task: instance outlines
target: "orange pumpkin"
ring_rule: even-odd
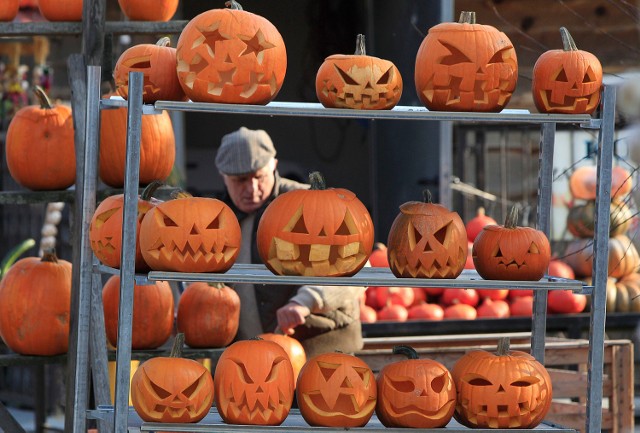
[[[191,19],[182,32],[177,44],[177,67],[178,77],[186,95],[193,101],[208,102],[263,105],[273,100],[279,92],[284,80],[287,64],[286,49],[282,37],[274,25],[263,17],[243,10],[237,2],[232,0],[228,9],[212,9],[204,12]]]
[[[421,44],[416,57],[415,70],[415,83],[418,96],[427,108],[434,111],[467,111],[496,112],[502,110],[508,103],[516,86],[518,71],[516,52],[509,38],[492,26],[476,24],[475,12],[463,12],[458,23],[442,23],[432,27]]]
[[[259,335],[259,338],[266,340],[275,342],[283,348],[289,357],[292,364],[294,376],[294,384],[299,376],[299,372],[307,361],[306,353],[300,341],[287,335],[272,333],[264,333]]]
[[[574,236],[580,238],[593,238],[595,233],[595,200],[590,200],[583,204],[575,204],[569,208],[566,225],[569,232]],[[609,236],[612,237],[626,233],[630,226],[633,218],[633,214],[630,208],[626,205],[624,201],[613,199],[610,205],[610,217]]]
[[[6,22],[13,21],[16,17],[18,13],[20,4],[19,5],[19,0],[4,0],[0,6],[0,21]]]
[[[400,212],[395,219],[389,232],[387,245],[390,267],[396,277],[447,278],[456,278],[464,268],[468,252],[467,243],[467,235],[463,221],[458,214],[439,204],[432,203],[430,193],[426,190],[424,202],[413,201],[405,203],[400,206]]]
[[[370,367],[362,360],[355,356],[343,353],[336,352],[320,354],[308,360],[299,375],[296,390],[296,395],[300,412],[305,421],[312,426],[337,427],[344,428],[361,427],[367,424],[374,412],[377,400],[377,386],[375,377]]]
[[[170,337],[173,331],[174,313],[174,301],[172,289],[166,281],[158,281],[153,284],[146,284],[142,285],[134,284],[133,291],[132,338],[131,349],[154,349],[163,345]],[[119,275],[112,275],[103,286],[102,295],[106,334],[109,342],[112,346],[117,346],[118,325],[120,294],[120,279]]]
[[[475,216],[466,223],[465,228],[467,233],[468,241],[473,242],[477,236],[484,227],[488,225],[496,225],[498,224],[494,219],[487,215],[486,215],[484,207],[479,207]]]
[[[378,375],[377,382],[378,394],[377,399],[376,414],[384,426],[388,427],[425,428],[437,428],[446,426],[452,418],[456,403],[456,389],[450,372],[443,364],[431,359],[419,359],[417,352],[409,346],[395,346],[392,350],[393,354],[405,355],[407,359],[387,364],[383,367]]]
[[[549,50],[542,54],[535,63],[533,71],[532,88],[534,102],[538,110],[542,113],[585,114],[591,114],[599,105],[603,74],[602,67],[596,56],[591,53],[578,49],[569,32],[564,26],[560,30],[564,49]]]
[[[349,276],[358,272],[366,263],[373,247],[373,223],[367,209],[352,191],[340,188],[326,188],[322,174],[314,172],[310,174],[311,190],[292,190],[278,196],[269,205],[260,219],[257,231],[257,245],[260,256],[267,267],[276,275],[335,276]]]
[[[170,20],[174,15],[177,10],[179,4],[179,0],[118,0],[118,3],[122,11],[129,20],[134,21],[156,21],[165,22]]]
[[[127,100],[128,95],[128,88],[129,72],[142,72],[144,76],[143,103],[153,103],[159,100],[165,100],[184,101],[186,97],[178,80],[176,70],[176,49],[170,46],[170,38],[164,36],[155,44],[140,44],[130,47],[121,54],[116,63],[113,74],[118,94]]]
[[[140,185],[146,185],[156,180],[165,180],[171,173],[175,160],[175,136],[171,120],[167,112],[163,110],[162,114],[142,116],[140,148],[140,158],[139,181]],[[99,176],[104,183],[115,188],[120,188],[124,186],[124,179],[126,155],[127,120],[128,110],[125,106],[115,109],[101,110],[99,165]]]
[[[17,261],[8,270],[0,282],[0,335],[7,346],[17,354],[49,356],[66,353],[69,345],[69,325],[71,302],[71,288],[72,266],[70,262],[57,258],[53,250],[44,252],[43,257],[28,257]]]
[[[338,54],[327,57],[318,70],[315,83],[317,96],[322,105],[328,108],[344,108],[373,110],[382,109],[391,109],[399,102],[403,88],[402,78],[398,69],[391,61],[366,55],[364,35],[360,34],[357,38],[356,50],[354,55],[344,55]]]
[[[212,407],[214,396],[214,387],[211,374],[207,368],[196,360],[182,358],[181,354],[184,341],[184,335],[179,333],[176,337],[170,355],[166,357],[157,357],[147,360],[137,368],[131,380],[131,401],[136,412],[143,421],[167,423],[196,423],[206,416]]]
[[[142,256],[151,269],[157,270],[183,272],[226,272],[233,264],[238,256],[241,242],[241,232],[239,222],[231,209],[222,201],[211,198],[185,196],[164,202],[148,211],[141,222],[139,238]]]
[[[83,12],[83,0],[38,0],[38,7],[41,14],[47,21],[81,21]]]
[[[569,186],[571,195],[576,199],[583,200],[595,200],[597,191],[597,168],[594,164],[577,168],[569,177]],[[629,194],[633,187],[633,181],[631,173],[621,166],[616,166],[612,168],[611,177],[611,198],[623,198]]]
[[[229,345],[235,337],[239,326],[240,308],[240,298],[234,290],[222,283],[195,282],[188,285],[180,297],[177,312],[177,331],[185,334],[185,341],[188,346],[196,348],[204,347],[209,348],[217,348]]]
[[[608,276],[615,278],[622,278],[637,271],[640,266],[640,255],[632,241],[626,235],[619,235],[614,237],[609,238],[608,272]],[[574,271],[577,277],[587,277],[592,275],[593,269],[593,239],[585,238],[583,239],[576,239],[568,243],[564,254],[563,259]]]
[[[34,92],[39,100],[39,105],[31,105],[21,108],[13,117],[8,127],[5,146],[6,160],[10,175],[19,184],[31,190],[56,190],[65,189],[74,184],[76,173],[76,163],[74,137],[74,129],[71,108],[65,105],[53,105],[45,93],[40,87],[36,86]]]

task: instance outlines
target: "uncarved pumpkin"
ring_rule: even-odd
[[[580,166],[572,172],[569,178],[569,184],[570,192],[573,198],[581,200],[595,200],[597,192],[597,167],[594,165]],[[631,173],[623,167],[619,166],[612,167],[611,177],[611,198],[622,198],[629,194],[633,187],[633,179]]]
[[[304,348],[300,342],[296,339],[287,335],[272,333],[264,333],[259,335],[259,338],[266,340],[275,342],[283,348],[289,357],[292,364],[294,379],[294,383],[296,382],[300,371],[306,362],[307,358]]]
[[[0,5],[0,21],[6,22],[13,21],[16,17],[18,13],[20,4],[19,5],[19,0],[4,0]]]
[[[49,21],[81,21],[83,12],[83,0],[38,0],[38,7],[42,16]]]
[[[174,15],[177,10],[179,4],[179,0],[118,0],[118,3],[122,11],[129,20],[136,21],[156,21],[165,22],[170,20]]]

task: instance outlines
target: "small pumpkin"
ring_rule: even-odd
[[[331,108],[343,108],[373,110],[384,109],[392,109],[399,102],[403,88],[402,78],[398,69],[391,61],[367,55],[365,45],[365,36],[360,33],[357,37],[355,54],[351,55],[334,54],[326,58],[317,72],[315,84],[317,97],[324,107]]]
[[[188,346],[196,348],[215,348],[224,347],[230,344],[236,336],[239,325],[240,311],[240,298],[234,290],[222,283],[193,282],[186,287],[180,297],[177,312],[177,331],[185,334],[185,341]]]
[[[18,13],[20,4],[18,0],[4,0],[0,6],[0,21],[4,22],[8,22],[13,21],[16,17]]]
[[[565,27],[561,27],[560,31],[564,49],[549,50],[542,54],[534,64],[532,86],[533,99],[537,109],[542,113],[581,114],[591,114],[599,105],[603,74],[602,67],[597,57],[591,53],[578,49],[569,32]]]
[[[132,21],[154,21],[167,22],[173,17],[176,12],[179,5],[179,0],[118,0],[118,3],[122,11],[127,18]]]
[[[233,424],[266,425],[280,425],[287,417],[293,401],[294,393],[293,368],[286,351],[276,342],[259,339],[237,341],[226,349],[219,358],[214,375],[215,403],[221,417],[226,423]]]
[[[338,427],[343,428],[361,427],[367,424],[375,410],[377,399],[377,386],[375,377],[370,367],[362,360],[355,356],[338,352],[329,352],[318,355],[309,359],[301,371],[297,381],[296,395],[301,415],[310,426]]]
[[[264,105],[275,99],[283,84],[287,66],[287,57],[285,43],[277,28],[266,18],[243,10],[238,2],[232,0],[228,2],[229,8],[208,10],[191,19],[181,32],[177,45],[177,69],[178,77],[186,95],[193,101],[204,102]]]
[[[387,242],[390,267],[394,275],[398,277],[421,278],[442,278],[453,279],[462,273],[467,257],[467,233],[463,222],[459,215],[440,204],[432,203],[429,191],[425,191],[425,202],[411,201],[400,205],[400,212],[396,217],[390,229]]]
[[[415,349],[409,346],[395,346],[392,350],[393,355],[405,355],[407,359],[387,364],[379,372],[377,380],[377,404],[375,412],[382,424],[387,427],[428,428],[437,428],[446,426],[452,418],[456,404],[456,389],[450,372],[443,364],[431,359],[420,359]]]
[[[465,227],[467,234],[468,241],[472,243],[485,226],[490,225],[498,225],[498,223],[492,218],[486,214],[484,207],[479,207],[475,216],[466,223]]]
[[[42,88],[35,86],[34,93],[39,101],[39,105],[29,105],[22,108],[14,115],[8,127],[5,145],[6,162],[11,176],[17,183],[31,190],[60,190],[68,188],[75,183],[76,171],[76,163],[73,120],[71,108],[65,105],[52,104]]]
[[[574,204],[569,210],[567,217],[567,230],[574,236],[580,238],[593,238],[595,233],[595,200],[590,200],[582,204]],[[609,236],[612,237],[626,233],[630,226],[633,218],[633,214],[631,210],[624,201],[613,199],[610,205],[610,221]]]
[[[504,225],[495,225],[486,226],[475,240],[472,251],[473,261],[478,273],[482,278],[490,280],[540,280],[546,272],[550,261],[551,251],[549,240],[543,232],[530,227],[517,227],[518,210],[514,205],[507,217]]]
[[[513,45],[507,36],[492,26],[477,24],[474,11],[462,11],[458,23],[440,23],[430,28],[417,53],[415,64],[415,84],[418,97],[430,111],[464,111],[497,112],[502,110],[508,103],[515,89],[518,75],[518,66],[516,53]]]
[[[289,357],[292,365],[294,377],[294,383],[296,382],[300,371],[306,362],[307,358],[304,348],[300,342],[296,339],[287,335],[274,333],[264,333],[257,336],[264,340],[276,342],[278,344],[283,348]]]
[[[292,190],[278,196],[270,203],[260,219],[257,230],[257,244],[259,255],[267,267],[276,275],[331,276],[349,276],[355,274],[365,265],[372,250],[374,236],[373,223],[367,209],[354,193],[342,188],[327,188],[321,173],[312,172],[309,177],[311,189]]]
[[[597,191],[597,167],[594,165],[580,166],[569,175],[569,184],[570,192],[573,198],[581,200],[595,200]],[[631,173],[623,167],[619,166],[612,167],[611,177],[611,199],[622,199],[630,193],[633,188],[633,179]]]
[[[146,361],[139,366],[132,377],[130,390],[132,404],[136,412],[143,421],[167,423],[196,423],[206,416],[212,407],[214,396],[214,386],[211,374],[204,365],[194,360],[182,358],[182,347],[184,343],[184,335],[178,332],[169,356],[152,358]]]
[[[38,0],[38,6],[40,13],[46,20],[55,22],[60,21],[81,21],[83,13],[83,0]]]

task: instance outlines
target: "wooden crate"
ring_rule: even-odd
[[[545,346],[545,364],[552,378],[554,399],[547,420],[562,426],[584,431],[586,419],[587,373],[589,340],[579,339],[547,338]],[[400,344],[406,344],[415,348],[421,358],[430,358],[440,362],[450,369],[465,352],[474,349],[482,349],[495,352],[498,338],[509,336],[512,350],[530,351],[530,333],[500,333],[498,334],[366,338],[363,350],[355,354],[361,358],[377,373],[384,365],[403,359],[401,356],[391,354],[391,347]],[[602,400],[602,431],[612,433],[629,433],[634,431],[634,380],[633,343],[628,340],[605,340],[604,345],[604,366]]]

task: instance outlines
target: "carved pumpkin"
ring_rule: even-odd
[[[122,11],[129,20],[134,21],[158,21],[165,22],[171,20],[177,9],[179,4],[179,0],[117,0]]]
[[[551,249],[548,239],[543,232],[530,227],[517,227],[518,209],[513,207],[506,220],[504,225],[494,225],[486,226],[475,240],[472,251],[473,261],[479,275],[484,279],[503,280],[540,280],[546,272],[550,261]]]
[[[175,137],[172,123],[168,113],[164,111],[160,114],[142,116],[140,147],[140,158],[139,181],[140,185],[146,185],[156,180],[165,180],[171,173],[175,160]],[[120,188],[124,186],[124,179],[126,155],[127,119],[128,111],[126,107],[115,108],[101,111],[99,166],[99,177],[105,184],[114,188]]]
[[[76,163],[74,137],[74,129],[71,108],[65,105],[53,105],[42,89],[36,85],[34,92],[39,101],[39,105],[29,105],[22,108],[14,115],[8,127],[5,145],[6,162],[11,176],[17,183],[31,190],[58,190],[65,189],[74,184],[76,175]]]
[[[340,188],[327,188],[319,172],[310,173],[311,190],[292,190],[278,196],[269,205],[260,219],[257,231],[257,245],[260,256],[265,264],[274,274],[281,275],[325,276],[349,276],[358,272],[366,263],[373,247],[373,225],[369,212],[353,192]]]
[[[117,88],[117,93],[126,100],[128,96],[129,72],[142,72],[144,76],[143,103],[153,103],[159,100],[167,100],[182,101],[187,99],[178,80],[176,70],[176,49],[170,46],[170,38],[164,36],[155,44],[140,44],[130,47],[121,54],[116,63],[113,73],[115,84]]]
[[[171,337],[174,321],[174,303],[173,292],[168,282],[164,281],[158,281],[153,284],[138,285],[134,283],[133,292],[132,337],[131,349],[154,349],[160,347]],[[118,325],[120,294],[120,279],[119,275],[112,275],[103,286],[102,295],[106,334],[109,342],[112,346],[117,346]]]
[[[81,21],[83,12],[83,0],[38,0],[38,6],[40,13],[46,20],[55,22],[60,21]]]
[[[516,86],[518,71],[516,52],[511,42],[506,35],[492,26],[475,24],[475,12],[462,12],[458,23],[442,23],[432,27],[421,44],[416,57],[415,70],[415,83],[418,96],[427,108],[434,111],[469,111],[496,112],[502,110],[508,103]]]
[[[397,346],[393,348],[392,353],[405,355],[408,359],[388,364],[384,366],[378,375],[377,383],[378,391],[376,414],[384,426],[389,427],[430,428],[444,427],[448,424],[454,413],[456,402],[456,391],[452,376],[448,369],[438,362],[430,359],[419,359],[415,350],[407,346]]]
[[[301,371],[297,381],[296,395],[301,415],[310,426],[339,427],[344,428],[361,427],[367,424],[375,410],[377,398],[377,386],[375,377],[369,366],[356,356],[338,352],[321,354],[309,359]]]
[[[293,401],[294,393],[293,370],[288,356],[284,349],[275,342],[259,339],[236,341],[223,352],[218,361],[214,374],[215,404],[224,422],[231,424],[270,425],[280,425],[288,415]]]
[[[282,37],[274,25],[263,17],[243,10],[237,2],[232,0],[228,9],[212,9],[204,12],[191,19],[182,32],[177,44],[177,67],[178,77],[186,95],[193,101],[208,102],[264,105],[275,98],[283,84],[287,65],[286,49]]]
[[[452,374],[457,392],[457,403],[454,418],[464,425],[473,428],[534,428],[543,420],[551,406],[552,396],[552,386],[551,379],[545,367],[529,354],[521,351],[509,351],[509,338],[500,338],[497,355],[483,350],[477,350],[466,353],[457,361],[452,370]]]
[[[567,217],[567,230],[574,236],[580,238],[593,238],[595,233],[595,200],[590,200],[583,204],[574,204],[569,210]],[[610,221],[609,236],[612,237],[626,233],[630,226],[633,216],[631,209],[622,201],[614,199],[610,205]]]
[[[317,72],[316,81],[316,94],[322,105],[328,108],[343,108],[375,110],[380,109],[391,109],[399,102],[403,88],[402,78],[398,69],[391,61],[366,55],[364,35],[360,34],[357,38],[356,50],[354,55],[342,55],[338,54],[327,57]]]
[[[396,277],[431,278],[456,278],[464,268],[468,252],[467,243],[467,233],[463,222],[459,215],[439,204],[432,203],[430,193],[426,191],[425,202],[406,202],[400,206],[400,212],[395,219],[390,229],[387,243],[390,268]]]
[[[4,0],[0,6],[0,21],[6,22],[13,21],[16,17],[18,13],[20,4],[18,0]]]
[[[14,263],[4,275],[0,283],[0,335],[5,344],[13,351],[22,355],[35,355],[48,356],[66,353],[69,345],[69,324],[71,304],[71,288],[72,266],[70,262],[57,258],[53,250],[44,251],[43,257],[26,257]]]
[[[584,114],[591,114],[599,105],[603,74],[602,67],[596,56],[588,52],[578,49],[569,32],[564,26],[560,30],[564,49],[550,50],[542,54],[535,63],[533,71],[532,90],[534,102],[538,110],[543,113]]]
[[[306,362],[307,360],[306,353],[300,341],[287,335],[272,333],[263,333],[258,336],[262,339],[275,342],[283,348],[289,357],[290,361],[291,361],[294,375],[294,385],[297,380],[300,371]]]
[[[581,200],[595,200],[597,189],[597,167],[592,165],[578,167],[569,177],[569,184],[570,192],[573,198]],[[611,199],[615,198],[622,199],[630,193],[633,187],[633,181],[631,173],[621,166],[616,166],[612,168],[611,177]]]
[[[184,196],[183,197],[161,203],[147,212],[140,225],[140,244],[142,256],[151,269],[158,270],[195,273],[204,272],[226,272],[233,264],[238,256],[241,242],[241,232],[239,223],[233,211],[222,201],[211,198]]]
[[[181,295],[179,300],[177,312],[177,331],[185,334],[185,341],[188,346],[196,348],[204,347],[217,348],[229,345],[235,337],[239,326],[240,308],[240,298],[234,290],[222,283],[195,282],[188,285]]]
[[[181,358],[181,352],[184,339],[183,334],[178,333],[175,339],[171,354],[167,357],[157,357],[147,360],[137,368],[131,380],[131,401],[136,412],[143,421],[167,423],[194,423],[199,421],[209,413],[214,400],[214,387],[212,378],[209,370],[196,360]]]

